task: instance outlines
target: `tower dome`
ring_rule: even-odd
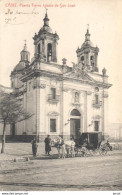
[[[89,46],[94,47],[93,43],[90,41],[90,36],[89,29],[87,29],[87,31],[85,35],[85,40],[81,47],[85,47]]]
[[[53,33],[52,29],[48,26],[44,26],[39,30],[41,31],[45,31],[51,33]]]
[[[15,67],[13,71],[17,71],[16,72],[20,71],[25,68],[25,64],[20,62],[15,66]]]
[[[30,54],[27,50],[27,47],[26,42],[25,40],[25,44],[23,49],[20,53],[21,58],[20,61],[15,67],[13,71],[17,71],[16,72],[20,71],[26,67],[28,64],[29,66]]]
[[[39,32],[45,31],[50,33],[54,33],[53,32],[50,26],[49,25],[49,19],[47,14],[47,10],[46,8],[46,13],[44,19],[43,18],[44,24],[42,28],[41,28]]]

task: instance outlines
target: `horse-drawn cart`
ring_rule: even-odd
[[[52,147],[56,147],[58,152],[58,157],[61,158],[69,157],[82,156],[92,156],[96,154],[104,155],[106,154],[108,150],[112,150],[112,148],[107,140],[106,142],[102,140],[102,133],[100,132],[83,132],[80,137],[76,140],[70,139],[72,140],[64,140],[63,138],[59,137],[51,141],[51,143]]]
[[[102,139],[102,132],[84,132],[78,140],[74,140],[76,141],[76,146],[75,148],[77,155],[79,154],[83,156],[94,155],[98,153],[101,155],[106,155],[108,150],[112,150],[112,148],[109,143],[109,142]]]

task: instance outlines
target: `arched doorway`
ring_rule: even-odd
[[[81,120],[81,116],[80,112],[76,109],[73,109],[70,114],[70,136],[73,136],[75,138],[73,139],[78,139],[80,132],[80,126]]]

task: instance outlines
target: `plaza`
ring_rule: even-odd
[[[29,143],[6,143],[6,154],[0,154],[0,190],[7,191],[54,191],[52,190],[59,191],[67,191],[65,190],[78,191],[101,190],[118,191],[122,189],[122,178],[121,176],[122,164],[121,160],[122,150],[117,150],[109,151],[107,155],[103,156],[98,155],[94,156],[80,157],[60,159],[57,158],[57,152],[56,148],[52,148],[52,151],[50,157],[44,155],[44,144],[39,142],[38,147],[38,151],[36,159],[32,157],[31,144]],[[27,161],[27,157],[31,158]],[[16,157],[16,162],[13,161]]]

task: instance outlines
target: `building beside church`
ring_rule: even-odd
[[[108,82],[108,78],[105,67],[100,75],[97,58],[98,58],[99,48],[93,45],[90,39],[89,28],[85,35],[85,40],[81,47],[76,50],[77,60],[77,64],[73,63],[73,67],[68,66],[67,61],[64,57],[62,60],[62,65],[57,63],[57,46],[59,38],[58,34],[53,32],[49,24],[49,19],[46,12],[44,19],[44,24],[37,34],[33,36],[35,50],[34,57],[30,60],[30,54],[25,43],[24,47],[20,54],[20,60],[11,73],[11,85],[17,98],[20,99],[25,110],[34,114],[30,119],[11,125],[11,135],[17,137],[17,136],[22,138],[26,136],[29,138],[35,135],[42,141],[47,134],[53,136],[60,135],[67,138],[73,135],[76,139],[83,132],[102,132],[103,135],[107,134],[107,120],[108,116],[107,112],[108,98],[108,89],[112,86]]]

